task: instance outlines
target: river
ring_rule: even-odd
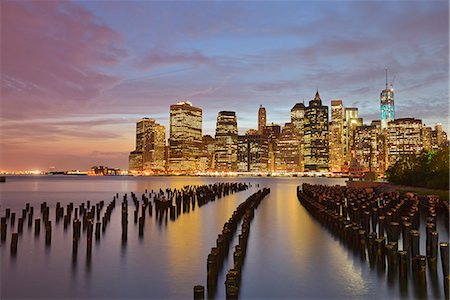
[[[121,194],[135,192],[139,197],[144,191],[220,182],[249,182],[253,186],[247,190],[224,197],[180,216],[176,221],[157,222],[155,217],[146,220],[143,239],[138,238],[138,226],[132,222],[132,213],[129,214],[128,237],[126,245],[122,245],[121,238],[120,205],[113,211],[110,224],[99,242],[94,241],[91,263],[86,263],[86,241],[81,239],[76,263],[72,259],[72,228],[64,232],[62,222],[53,225],[51,247],[46,247],[43,233],[38,237],[34,237],[34,231],[25,224],[23,233],[19,238],[17,256],[11,257],[10,250],[11,229],[8,222],[7,240],[1,244],[1,298],[127,298],[192,299],[193,286],[199,284],[206,286],[206,258],[218,235],[238,204],[260,188],[269,187],[272,191],[259,205],[252,223],[242,275],[240,297],[244,299],[279,298],[363,299],[414,298],[412,283],[406,291],[401,291],[397,282],[388,282],[385,274],[369,268],[369,264],[353,254],[316,221],[309,214],[296,198],[296,187],[304,182],[333,185],[346,183],[344,179],[310,178],[241,177],[236,178],[200,177],[118,177],[54,176],[9,176],[5,183],[0,184],[2,217],[7,207],[19,215],[27,202],[34,206],[35,218],[39,217],[39,204],[45,200],[52,209],[58,201],[63,206],[71,202],[77,205],[88,200],[94,203],[103,199],[107,205],[116,193]],[[219,276],[216,299],[225,298],[225,274],[231,266],[231,254]],[[428,282],[428,293],[431,298],[443,298],[442,280],[435,282]],[[438,225],[440,236],[448,236],[448,232]],[[54,220],[55,214],[51,209],[50,216]],[[421,238],[422,250],[425,241]]]

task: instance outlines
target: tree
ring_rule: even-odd
[[[449,189],[449,149],[447,145],[436,151],[434,150],[428,152],[424,151],[416,155],[403,155],[391,166],[387,169],[387,179],[392,183],[439,189]]]

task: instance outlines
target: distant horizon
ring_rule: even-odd
[[[290,121],[290,110],[297,102],[313,100],[315,91],[319,90],[323,104],[329,106],[331,100],[342,99],[344,107],[357,107],[365,124],[380,118],[379,97],[385,86],[385,68],[389,68],[389,82],[394,82],[396,118],[413,117],[432,127],[438,122],[449,133],[449,28],[448,2],[315,2],[208,3],[204,2],[103,2],[99,1],[45,2],[2,1],[1,6],[1,75],[1,113],[0,170],[46,170],[53,165],[57,170],[88,169],[95,164],[127,169],[129,152],[135,147],[135,121],[143,117],[153,118],[169,130],[169,105],[186,100],[203,109],[203,135],[214,135],[217,113],[222,110],[236,111],[239,133],[257,127],[257,114],[260,103],[267,109],[267,124],[273,122],[281,126]]]

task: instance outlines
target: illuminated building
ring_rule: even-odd
[[[138,173],[142,171],[143,171],[143,153],[139,151],[131,151],[129,155],[129,171],[132,173]]]
[[[277,140],[275,150],[275,171],[280,172],[298,172],[302,171],[300,161],[301,156],[300,151],[300,142],[297,136],[295,128],[292,123],[286,123],[282,130],[281,134]]]
[[[202,154],[202,109],[195,107],[188,101],[186,102],[180,102],[170,106],[170,137],[169,142],[170,150],[169,157],[170,161],[169,168],[172,171],[199,171],[200,165],[200,158]]]
[[[166,130],[165,126],[160,125],[156,123],[151,128],[148,139],[149,139],[144,150],[143,163],[143,167],[144,171],[149,171],[153,172],[158,171],[165,171],[165,154],[166,134]]]
[[[355,128],[354,141],[355,148],[355,152],[354,156],[355,158],[363,169],[364,172],[373,172],[378,173],[381,168],[382,168],[383,164],[380,160],[381,155],[380,150],[382,151],[383,146],[380,140],[380,126],[373,123],[370,125],[363,125]]]
[[[302,171],[304,170],[304,159],[303,155],[304,149],[303,139],[304,133],[304,123],[305,111],[305,107],[304,103],[296,103],[292,109],[291,110],[291,122],[294,128],[295,135],[296,135],[299,142],[300,151],[299,166],[299,170]]]
[[[353,143],[354,129],[359,126],[362,126],[363,123],[361,118],[358,117],[358,108],[353,107],[349,107],[344,109],[344,155],[344,159],[347,164],[351,160],[352,154],[351,149],[352,151]]]
[[[259,134],[263,134],[264,130],[266,126],[266,110],[261,104],[260,107],[258,111],[258,132]]]
[[[330,171],[335,172],[341,172],[344,164],[344,111],[342,103],[342,100],[331,100],[331,119],[329,131],[330,163]]]
[[[235,112],[229,111],[222,111],[218,113],[216,128],[215,141],[215,170],[220,171],[237,171],[238,140],[237,118]]]
[[[435,126],[435,132],[436,140],[435,138],[435,143],[439,148],[443,143],[443,132],[442,125],[441,123],[437,123]]]
[[[447,136],[447,132],[443,131],[442,124],[440,123],[436,123],[434,128],[431,132],[431,145],[432,149],[437,149],[442,147],[448,145],[449,142]]]
[[[422,121],[418,119],[410,118],[402,118],[400,119],[396,119],[388,123],[388,147],[389,165],[392,165],[401,155],[416,154],[422,151],[423,147],[421,135],[422,129]]]
[[[309,106],[305,108],[304,137],[304,152],[305,170],[317,171],[320,170],[328,170],[329,156],[328,131],[328,107],[323,105],[318,91],[317,91],[314,99],[309,102]]]
[[[422,138],[422,144],[424,149],[428,151],[432,149],[432,128],[427,126],[423,126],[421,134]]]
[[[279,136],[281,132],[281,127],[277,124],[272,123],[268,125],[267,124],[265,129],[264,134],[267,138],[269,147],[268,150],[269,155],[268,168],[271,172],[275,171],[275,153],[274,155],[276,140]]]
[[[126,174],[127,173],[118,168],[110,168],[106,166],[93,166],[87,171],[87,175],[90,176],[117,176]]]
[[[265,135],[259,134],[249,130],[246,135],[238,135],[238,171],[243,172],[268,172],[268,161],[269,157],[268,144],[268,140]]]
[[[202,139],[203,143],[203,157],[206,157],[207,163],[207,168],[208,170],[212,170],[214,169],[214,165],[215,145],[215,140],[212,136],[208,135],[204,135]]]
[[[388,128],[388,123],[391,121],[395,120],[394,94],[394,90],[392,84],[388,88],[387,72],[387,68],[386,70],[386,84],[385,88],[380,94],[380,99],[381,121],[381,129],[384,130]]]
[[[131,152],[129,156],[129,170],[132,172],[139,172],[143,171],[154,172],[160,172],[165,170],[165,159],[164,155],[165,149],[165,127],[155,122],[155,119],[143,118],[136,122],[136,147],[135,151]]]

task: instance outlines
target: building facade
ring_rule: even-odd
[[[395,120],[395,116],[394,95],[394,90],[392,86],[388,87],[388,84],[386,79],[386,86],[384,90],[380,93],[380,100],[381,122],[381,126],[382,130],[384,130],[388,128],[388,123],[394,120]]]
[[[406,155],[417,154],[423,150],[422,135],[421,137],[422,129],[422,121],[418,119],[410,118],[402,118],[400,119],[396,119],[388,123],[387,135],[388,139],[388,149],[389,165],[394,164],[398,158],[402,155]]]
[[[304,137],[304,152],[305,170],[312,171],[328,170],[329,166],[329,152],[328,129],[328,107],[323,105],[318,91],[317,91],[314,99],[309,102],[309,106],[305,108]]]
[[[129,156],[129,170],[132,172],[165,172],[165,127],[157,123],[154,119],[146,118],[139,119],[136,124],[136,148]]]
[[[330,171],[335,172],[341,172],[344,164],[344,110],[342,100],[331,100],[331,120],[329,130],[330,164]]]
[[[304,137],[304,127],[305,111],[305,107],[304,103],[296,103],[292,109],[291,110],[291,122],[294,129],[295,134],[299,142],[300,151],[299,164],[299,169],[302,173],[304,170],[304,158],[303,154],[304,150],[304,145],[303,141]]]
[[[261,104],[258,111],[258,132],[259,134],[263,134],[266,126],[266,110]]]
[[[275,153],[275,172],[300,172],[302,171],[300,162],[301,158],[301,153],[300,142],[297,136],[295,128],[292,123],[286,123],[282,130],[280,135],[276,142]]]
[[[237,119],[235,112],[229,111],[222,111],[218,113],[216,128],[215,141],[215,171],[237,171],[238,142],[238,138]]]
[[[245,135],[238,135],[238,172],[267,172],[268,170],[269,149],[268,144],[268,140],[266,136],[258,133],[249,132]]]
[[[170,106],[170,127],[169,150],[169,170],[174,172],[181,171],[203,171],[200,164],[200,160],[202,153],[202,108],[194,107],[190,101],[176,103]]]

